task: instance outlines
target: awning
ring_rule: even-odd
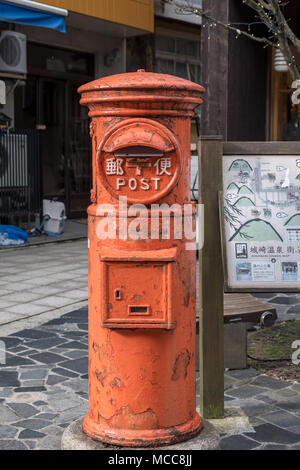
[[[67,10],[62,9],[29,0],[0,0],[0,21],[37,26],[48,28],[55,29],[61,32],[66,32],[65,22],[65,18],[68,14]]]

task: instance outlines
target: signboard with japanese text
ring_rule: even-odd
[[[227,287],[231,290],[275,290],[300,290],[300,156],[277,155],[227,155],[223,157],[224,219],[224,247],[226,267],[226,278]]]

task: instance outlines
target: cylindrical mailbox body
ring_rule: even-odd
[[[92,438],[111,444],[123,446],[154,446],[173,443],[188,439],[201,431],[201,420],[196,411],[195,370],[195,252],[186,249],[188,240],[184,228],[187,219],[192,219],[192,214],[184,216],[184,205],[190,204],[190,119],[196,106],[201,102],[203,87],[177,77],[140,71],[103,78],[78,89],[82,95],[81,104],[89,106],[93,147],[93,188],[91,192],[92,205],[88,209],[89,223],[89,411],[84,421],[83,430]],[[169,234],[166,224],[169,215],[170,224]],[[103,237],[104,226],[110,233]]]

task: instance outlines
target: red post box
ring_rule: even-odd
[[[89,107],[93,148],[93,188],[91,192],[92,205],[88,208],[89,224],[89,411],[84,420],[83,430],[91,438],[118,446],[146,447],[171,444],[186,440],[198,434],[201,429],[201,420],[196,411],[195,370],[195,252],[186,250],[186,236],[176,238],[172,235],[175,225],[182,226],[181,211],[184,205],[190,203],[190,119],[196,106],[201,103],[203,88],[199,85],[174,76],[151,73],[141,70],[136,73],[129,73],[102,78],[81,87],[81,104]],[[130,236],[130,225],[143,225],[148,236]],[[170,236],[166,236],[164,220],[170,214]],[[102,236],[105,222],[115,236]],[[137,209],[143,204],[137,223]],[[128,206],[122,204],[126,199]]]

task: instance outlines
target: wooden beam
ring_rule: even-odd
[[[201,71],[201,84],[206,88],[205,99],[201,107],[201,130],[204,135],[215,135],[222,136],[225,141],[227,137],[227,119],[228,97],[228,38],[229,32],[225,28],[206,25],[201,32],[201,56],[202,60]],[[229,22],[229,0],[224,0],[216,2],[215,0],[203,0],[203,11],[209,12],[210,16],[225,23]]]
[[[223,154],[226,155],[300,155],[300,147],[299,142],[228,142],[224,143]]]
[[[222,418],[224,414],[224,338],[223,297],[224,285],[220,230],[218,192],[222,190],[222,169],[223,141],[205,140],[198,143],[199,155],[199,202],[204,205],[204,245],[199,255],[200,263],[200,297],[199,330],[200,345],[199,352],[200,388],[200,415],[207,419]]]

